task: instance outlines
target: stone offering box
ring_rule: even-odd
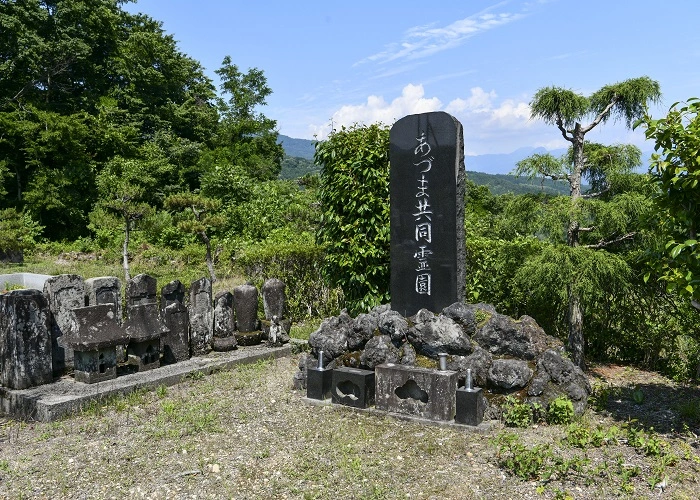
[[[65,342],[74,352],[74,377],[76,382],[93,383],[116,378],[117,372],[116,346],[125,342],[126,338],[126,333],[122,327],[118,325],[114,304],[105,304],[72,309],[72,320],[75,326],[71,329],[73,333],[66,336]]]
[[[453,421],[455,414],[457,381],[458,373],[450,370],[442,371],[417,367],[398,365],[391,363],[386,363],[376,367],[376,408],[380,410],[411,415],[431,420],[446,421]]]
[[[356,368],[344,367],[340,367],[333,370],[331,395],[333,403],[359,408],[366,408],[374,404],[375,400],[375,372],[372,370],[365,370]]]

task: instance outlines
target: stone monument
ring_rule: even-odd
[[[465,264],[464,207],[465,174],[462,124],[446,112],[432,112],[406,116],[395,123],[390,132],[390,181],[391,241],[390,245],[391,271],[391,308],[404,316],[412,316],[422,308],[437,313],[451,304],[465,301]]]

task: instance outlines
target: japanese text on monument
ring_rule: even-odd
[[[413,214],[415,221],[415,240],[419,248],[414,254],[416,265],[415,293],[431,296],[432,276],[429,256],[433,254],[430,248],[432,241],[432,212],[430,203],[429,184],[428,175],[431,169],[434,157],[430,155],[432,148],[428,142],[426,134],[423,130],[417,139],[418,143],[414,150],[414,159],[417,160],[413,164],[417,169],[417,191],[415,195],[417,212]]]

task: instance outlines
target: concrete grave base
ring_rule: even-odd
[[[280,358],[291,355],[291,346],[272,348],[261,346],[254,346],[223,353],[213,352],[208,355],[194,358],[174,364],[147,371],[121,376],[114,379],[91,384],[78,383],[71,377],[65,376],[53,383],[22,390],[15,390],[0,386],[0,411],[15,418],[42,421],[52,421],[85,408],[92,401],[104,399],[114,395],[127,394],[139,389],[152,389],[162,385],[167,386],[175,385],[194,373],[210,374],[216,371],[227,370],[239,365],[255,363],[260,360]]]
[[[418,423],[422,425],[429,425],[439,427],[444,427],[482,434],[486,434],[497,428],[502,424],[497,420],[484,421],[475,426],[462,424],[454,421],[441,421],[428,419],[406,414],[380,410],[373,407],[367,408],[363,408],[351,407],[343,405],[332,404],[330,400],[321,400],[305,397],[301,397],[303,402],[312,406],[329,406],[340,411],[349,411],[381,417],[390,417],[399,420]]]
[[[455,395],[458,373],[454,371],[444,371],[386,363],[376,367],[376,409],[414,415],[425,419],[452,421],[455,415]]]

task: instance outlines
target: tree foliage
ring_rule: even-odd
[[[354,312],[365,311],[375,305],[387,302],[389,297],[389,128],[378,124],[367,126],[355,126],[335,131],[324,141],[316,145],[315,163],[322,166],[321,175],[320,201],[322,214],[318,234],[318,241],[326,250],[325,271],[332,283],[342,288],[348,305]]]
[[[649,171],[657,190],[653,199],[659,209],[659,216],[655,221],[664,236],[663,249],[649,256],[661,278],[685,295],[696,301],[700,301],[700,245],[698,241],[698,227],[700,219],[700,99],[692,98],[685,103],[674,103],[666,117],[656,120],[647,115],[639,122],[646,127],[646,138],[655,140],[655,149]]]
[[[579,246],[582,234],[595,231],[595,225],[589,225],[582,202],[586,198],[600,197],[608,192],[615,176],[625,175],[634,164],[639,161],[639,152],[631,147],[619,146],[615,147],[595,146],[586,151],[585,135],[594,128],[610,119],[622,119],[628,127],[643,115],[649,102],[657,102],[660,98],[659,83],[645,76],[605,86],[590,96],[584,96],[571,90],[558,87],[546,87],[538,91],[530,104],[532,118],[539,118],[550,124],[556,125],[565,140],[571,143],[568,161],[558,161],[549,155],[539,155],[519,162],[515,173],[522,175],[547,177],[556,180],[563,179],[569,183],[570,189],[569,221],[566,230],[567,245],[573,248]],[[575,362],[580,366],[584,366],[584,346],[582,300],[575,285],[575,274],[571,274],[567,290],[569,334],[568,347]],[[607,235],[591,248],[604,248],[632,238],[634,233]],[[587,177],[598,191],[583,195],[582,190],[582,180]],[[581,121],[588,116],[592,118],[588,124],[582,125]]]
[[[212,282],[216,282],[216,276],[214,268],[214,258],[212,254],[211,233],[225,223],[225,219],[217,213],[221,206],[221,201],[209,198],[197,193],[183,192],[170,195],[165,201],[166,208],[178,212],[179,220],[176,225],[182,232],[196,235],[205,246],[206,252],[206,261]]]

